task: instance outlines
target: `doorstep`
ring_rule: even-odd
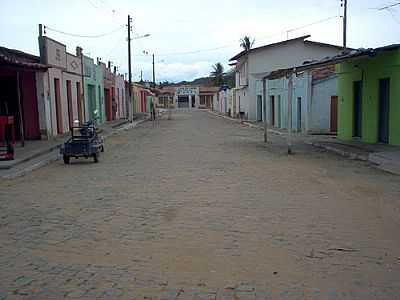
[[[351,141],[347,142],[336,140],[331,138],[330,140],[315,140],[310,143],[314,146],[340,155],[352,159],[370,162],[372,164],[377,168],[393,174],[400,175],[400,147],[396,146],[379,144],[368,144],[357,141]]]

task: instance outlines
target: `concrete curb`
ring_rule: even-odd
[[[32,154],[21,160],[16,161],[13,163],[8,164],[10,165],[2,166],[0,164],[0,170],[8,170],[13,168],[24,163],[34,159],[38,157],[42,156],[55,150],[60,148],[62,145],[62,143],[61,143],[59,144],[58,144]]]
[[[29,173],[33,171],[41,168],[51,163],[51,162],[59,160],[58,152],[53,154],[55,155],[54,156],[43,159],[32,165],[26,167],[20,170],[16,170],[16,171],[10,174],[8,174],[0,175],[0,178],[5,179],[13,179],[24,176]],[[50,154],[52,152],[50,152],[46,154]],[[55,150],[56,149],[52,150],[55,151]]]
[[[252,128],[264,131],[264,128],[260,126],[252,124],[252,123],[238,119],[232,118],[227,116],[221,115],[212,111],[208,110],[209,113],[215,116],[229,120],[235,122],[242,124],[250,128]],[[286,134],[279,131],[272,129],[268,129],[267,132],[273,134],[281,136],[283,136]]]
[[[355,160],[365,161],[369,161],[369,154],[367,154],[365,155],[346,150],[340,149],[336,147],[324,144],[317,142],[311,142],[310,144],[315,147],[317,148],[326,150],[330,152],[338,154],[344,157],[346,157]]]

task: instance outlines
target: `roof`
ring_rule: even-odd
[[[202,93],[214,93],[218,92],[220,88],[219,87],[211,86],[200,86],[199,88],[199,92]]]
[[[296,42],[301,40],[302,42],[303,40],[306,45],[313,45],[338,49],[342,49],[343,47],[336,45],[312,41],[305,41],[306,39],[311,37],[311,35],[306,35],[300,37],[279,42],[270,44],[255,48],[253,48],[248,51],[243,51],[238,54],[230,59],[229,61],[234,61],[238,59],[246,54],[256,51],[281,46],[290,43]]]
[[[308,62],[302,65],[284,69],[277,70],[270,73],[264,78],[273,79],[280,78],[288,75],[294,72],[294,69],[296,72],[300,72],[312,69],[320,68],[325,66],[334,65],[343,62],[358,58],[367,57],[373,57],[382,52],[395,50],[400,49],[400,44],[394,44],[372,49],[373,48],[366,49],[362,48],[354,50],[347,51],[335,56],[329,57],[316,61]]]
[[[48,66],[40,63],[40,57],[27,53],[18,50],[6,48],[4,47],[0,47],[0,65],[9,65],[27,68],[34,69],[47,69]]]

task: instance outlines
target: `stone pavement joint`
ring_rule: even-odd
[[[287,156],[285,152],[285,138],[272,134],[270,144],[263,144],[263,132],[199,111],[174,111],[171,121],[164,116],[158,123],[143,122],[133,130],[123,130],[107,138],[106,151],[98,164],[78,159],[66,167],[61,161],[55,161],[22,177],[0,181],[0,299],[227,299],[242,300],[279,299],[399,299],[400,291],[399,235],[400,215],[400,178],[374,169],[362,162],[345,159],[304,144],[295,145],[296,155]],[[333,249],[358,249],[351,252],[337,251]]]

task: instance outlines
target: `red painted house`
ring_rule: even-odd
[[[5,116],[13,116],[14,120],[17,138],[22,140],[27,139],[29,140],[40,139],[42,133],[46,135],[46,125],[39,120],[46,118],[41,115],[44,110],[42,101],[38,101],[38,96],[42,92],[37,90],[36,84],[37,78],[40,78],[46,72],[48,67],[40,62],[40,58],[36,56],[16,50],[0,47],[0,115]]]

